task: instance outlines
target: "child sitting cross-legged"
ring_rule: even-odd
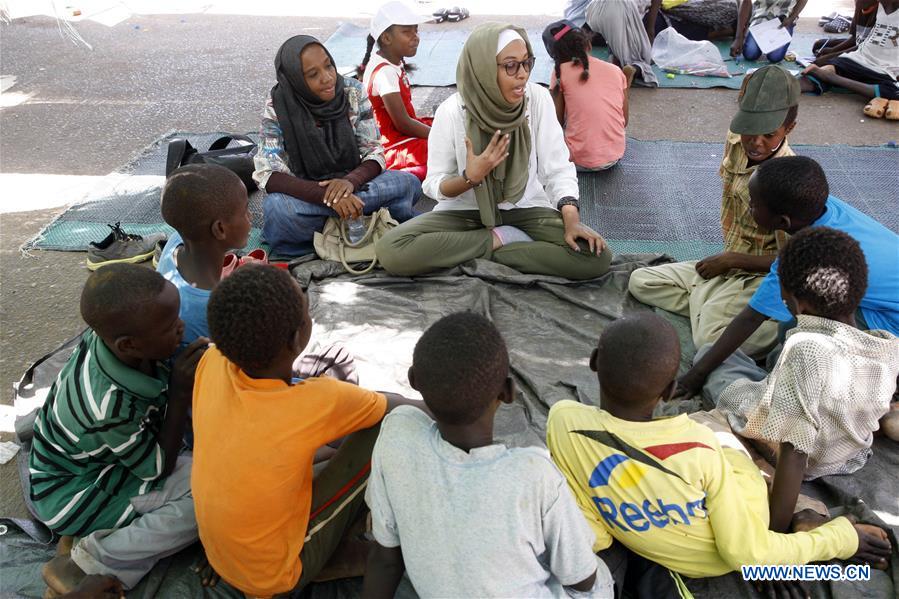
[[[732,429],[739,435],[760,441],[777,449],[776,468],[772,490],[771,528],[782,531],[788,528],[802,480],[855,472],[867,462],[878,420],[888,415],[899,372],[899,338],[884,330],[864,331],[857,329],[854,315],[867,287],[867,268],[861,246],[848,234],[826,227],[813,227],[802,230],[791,238],[780,254],[778,272],[785,306],[797,317],[797,326],[788,332],[784,347],[770,375],[738,350],[710,375],[703,392],[727,417]]]
[[[193,407],[195,441],[192,483],[200,535],[210,566],[227,582],[251,597],[266,597],[301,589],[318,576],[348,532],[364,513],[364,488],[368,477],[370,457],[384,413],[402,403],[421,404],[393,394],[377,393],[331,377],[294,378],[294,361],[309,343],[312,327],[307,300],[298,283],[285,271],[269,265],[251,264],[240,268],[213,289],[208,306],[208,321],[214,346],[209,349],[197,368]],[[321,447],[347,436],[322,470],[313,476],[313,462]],[[355,555],[361,568],[369,547],[357,539],[348,539],[344,544],[346,558]]]
[[[592,553],[593,535],[582,518],[564,480],[542,448],[509,448],[493,441],[494,416],[502,404],[513,403],[515,393],[505,343],[493,323],[481,316],[467,311],[447,316],[428,328],[416,345],[409,374],[410,384],[421,393],[435,420],[415,409],[403,407],[386,417],[372,457],[372,472],[366,496],[372,515],[372,528],[376,544],[370,556],[362,595],[366,597],[393,597],[405,570],[420,597],[565,597],[566,592],[594,597],[613,597],[608,567]]]
[[[44,566],[43,575],[52,593],[69,593],[89,574],[116,578],[130,589],[162,558],[194,543],[198,535],[190,489],[191,458],[178,456],[194,380],[194,370],[209,340],[200,337],[182,351],[169,369],[164,364],[178,349],[185,328],[179,316],[179,297],[176,288],[156,272],[131,264],[112,264],[92,274],[81,293],[81,315],[90,328],[59,375],[35,421],[30,468],[30,496],[40,518],[54,532],[71,538],[61,540],[57,556]],[[72,536],[79,538],[71,548]]]
[[[185,329],[182,345],[186,345],[196,338],[209,336],[206,313],[207,302],[212,289],[222,278],[226,255],[229,250],[242,248],[246,245],[251,227],[246,187],[235,173],[221,166],[204,164],[184,166],[174,171],[166,181],[161,198],[161,212],[165,222],[176,230],[164,247],[156,270],[177,287],[181,300],[179,317],[184,321]]]
[[[571,159],[579,171],[601,171],[615,166],[624,154],[626,143],[625,131],[628,121],[628,75],[633,78],[634,66],[625,66],[624,71],[617,66],[590,55],[592,46],[585,31],[571,22],[562,20],[551,24],[543,32],[544,44],[555,65],[549,84],[559,122],[563,127]]]
[[[877,527],[852,523],[842,516],[808,532],[784,534],[769,530],[768,489],[758,469],[746,453],[721,445],[712,430],[684,416],[653,419],[655,406],[673,395],[681,348],[674,327],[660,316],[648,313],[615,321],[606,327],[590,359],[591,369],[597,372],[600,389],[599,407],[564,400],[551,407],[547,427],[547,443],[554,461],[565,475],[583,513],[596,534],[595,550],[606,549],[615,539],[629,550],[627,569],[634,563],[643,569],[647,560],[676,574],[691,577],[720,576],[749,564],[798,564],[853,556],[883,566],[891,548],[883,531]],[[659,583],[647,596],[678,596],[679,577],[653,576]]]

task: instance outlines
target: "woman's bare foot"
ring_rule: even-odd
[[[891,405],[891,411],[889,412],[880,419],[880,430],[885,437],[895,442],[899,443],[899,403],[895,403]]]
[[[58,555],[42,566],[42,575],[45,582],[50,589],[57,593],[62,594],[73,592],[86,576],[86,573],[73,561],[69,555]]]

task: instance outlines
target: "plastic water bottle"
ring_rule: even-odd
[[[349,243],[354,244],[358,243],[366,234],[366,229],[363,217],[359,217],[354,219],[347,219],[346,226],[347,234]]]

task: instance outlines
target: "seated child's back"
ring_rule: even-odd
[[[598,584],[611,598],[611,580],[605,567],[590,550],[594,538],[575,505],[567,485],[543,448],[508,448],[492,441],[492,424],[495,411],[502,402],[511,403],[514,393],[508,374],[508,356],[502,339],[490,321],[472,313],[460,313],[441,319],[426,332],[416,346],[409,380],[422,394],[437,421],[411,407],[401,407],[385,418],[372,460],[372,475],[367,493],[375,539],[382,548],[399,548],[411,581],[419,596],[491,597],[534,597],[565,596],[562,586],[583,582],[597,573]],[[375,591],[367,574],[366,592]],[[376,589],[392,596],[395,588]],[[369,561],[369,574],[375,561]]]
[[[565,139],[571,154],[571,159],[577,166],[587,169],[594,169],[612,164],[621,159],[625,151],[626,142],[625,129],[628,121],[627,94],[628,85],[626,77],[620,68],[590,55],[590,42],[581,28],[562,25],[555,34],[550,33],[554,43],[550,45],[555,64],[550,84],[556,104],[564,106],[564,129]]]
[[[749,457],[735,449],[722,448],[712,431],[682,415],[671,418],[652,419],[653,410],[660,399],[668,399],[674,391],[680,353],[679,342],[673,327],[661,317],[648,314],[619,320],[607,326],[591,359],[591,367],[598,372],[601,391],[601,408],[564,400],[551,407],[547,428],[547,442],[553,458],[568,479],[582,511],[597,536],[596,551],[609,546],[614,538],[645,558],[689,577],[719,576],[747,564],[796,564],[852,556],[859,546],[859,535],[848,520],[840,517],[810,532],[783,534],[769,532],[767,486]]]
[[[161,199],[161,212],[166,223],[177,231],[167,240],[156,270],[176,286],[181,299],[179,317],[183,320],[185,328],[182,348],[198,337],[209,335],[206,313],[206,308],[211,290],[220,279],[224,256],[229,249],[242,248],[246,245],[251,226],[246,187],[235,173],[221,166],[204,164],[181,167],[172,173],[163,188]]]
[[[797,319],[797,326],[788,332],[784,347],[772,372],[760,380],[741,378],[727,386],[716,401],[719,409],[727,414],[732,428],[741,435],[789,445],[808,456],[805,478],[811,479],[826,475],[851,473],[862,467],[870,456],[873,433],[878,427],[878,420],[887,413],[899,373],[899,338],[884,330],[864,331],[856,328],[854,316],[867,287],[867,266],[860,244],[847,234],[828,227],[810,227],[794,234],[779,256],[778,274],[784,302]],[[718,376],[726,376],[726,367]]]
[[[292,382],[292,363],[309,341],[312,325],[304,293],[288,273],[275,267],[248,265],[239,268],[214,289],[207,309],[214,347],[209,349],[197,369],[193,403],[195,443],[192,483],[199,533],[211,565],[223,579],[248,594],[265,596],[292,591],[305,570],[301,556],[310,523],[313,494],[313,459],[319,447],[361,429],[372,427],[383,418],[387,404],[384,396],[325,376]]]

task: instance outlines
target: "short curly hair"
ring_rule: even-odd
[[[207,319],[211,339],[225,356],[246,372],[269,367],[281,352],[292,343],[293,336],[309,317],[305,295],[299,285],[287,271],[268,265],[247,264],[237,269],[213,289],[207,307]]]
[[[824,212],[829,194],[829,185],[822,167],[814,160],[805,156],[791,156],[769,159],[758,166],[755,175],[755,184],[761,200],[768,208],[772,214],[789,216],[794,219],[812,222]]]
[[[808,227],[792,236],[782,250],[779,257],[778,274],[783,288],[795,297],[810,306],[816,316],[832,319],[844,317],[855,312],[866,292],[868,276],[868,270],[864,255],[858,242],[847,233],[827,227]]]
[[[505,342],[495,325],[485,317],[472,312],[460,312],[442,318],[427,329],[415,346],[412,367],[416,388],[422,395],[427,406],[439,422],[455,425],[468,425],[478,419],[501,392],[509,373],[509,358]]]
[[[209,237],[212,224],[217,220],[230,218],[236,210],[244,209],[240,200],[246,201],[246,187],[238,176],[230,170],[222,166],[210,164],[195,164],[181,167],[171,173],[166,181],[161,194],[161,213],[165,222],[178,231],[183,239],[193,241],[203,241]]]
[[[133,335],[144,325],[147,305],[155,301],[169,283],[157,271],[134,264],[114,263],[97,270],[86,280],[80,299],[80,309],[83,320],[102,337],[113,338],[123,335]]]

